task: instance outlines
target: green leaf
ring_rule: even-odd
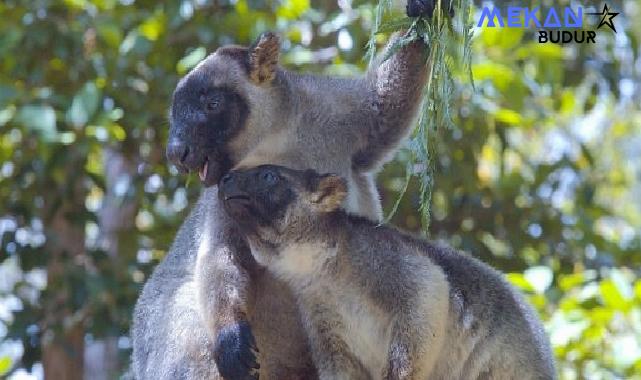
[[[506,65],[489,61],[473,65],[472,70],[475,81],[491,80],[500,90],[504,91],[508,89],[509,87],[514,85],[516,73],[513,69]]]
[[[40,134],[46,142],[54,140],[57,133],[56,126],[56,115],[54,109],[48,105],[27,105],[20,108],[17,115],[16,119],[26,127]]]
[[[89,3],[87,0],[64,0],[65,5],[66,5],[70,8],[74,8],[79,10],[83,10],[86,9]]]
[[[577,272],[579,273],[566,274],[559,276],[559,286],[562,291],[566,292],[573,288],[577,287],[581,285],[585,282],[585,272]]]
[[[619,310],[627,310],[629,306],[628,300],[624,296],[617,285],[616,282],[611,279],[606,279],[601,282],[599,287],[600,291],[601,297],[605,305],[611,308]]]
[[[206,54],[206,49],[203,47],[198,47],[192,51],[184,57],[177,63],[176,68],[177,72],[182,75],[192,68],[196,66],[199,62],[205,58]]]
[[[99,90],[94,82],[87,82],[74,97],[71,105],[66,115],[66,121],[73,126],[77,128],[83,127],[95,113],[98,107],[101,95]]]
[[[98,34],[107,44],[116,49],[120,44],[122,40],[123,36],[123,32],[118,25],[113,24],[105,22],[97,23],[97,28]]]
[[[510,252],[510,248],[504,240],[495,237],[491,234],[486,232],[482,235],[481,240],[485,245],[492,253],[494,255],[498,257],[507,257]]]
[[[564,54],[564,50],[558,44],[554,44],[546,43],[547,44],[534,43],[534,42],[527,45],[527,52],[521,53],[523,58],[533,57],[532,55],[546,62],[550,62],[553,60],[561,60]]]
[[[535,288],[522,273],[510,273],[505,275],[509,282],[520,289],[525,292],[534,292]]]
[[[0,127],[3,126],[12,119],[15,114],[15,106],[11,105],[6,108],[1,110],[0,111]]]
[[[4,376],[11,369],[12,361],[10,357],[6,356],[0,358],[0,376]]]
[[[511,49],[520,43],[525,32],[524,28],[481,28],[480,38],[484,45],[492,47],[498,46],[505,50]]]
[[[641,279],[635,282],[634,288],[634,292],[638,300],[641,301]]]
[[[520,126],[523,122],[521,115],[517,112],[512,110],[503,108],[498,110],[495,114],[497,121],[502,122],[509,125],[516,126]]]
[[[278,8],[277,13],[278,16],[289,20],[293,20],[298,18],[310,8],[310,0],[285,0],[282,5]]]
[[[165,30],[165,26],[166,18],[164,13],[159,10],[154,13],[154,15],[141,24],[138,29],[141,35],[145,37],[151,41],[156,41],[159,37]]]

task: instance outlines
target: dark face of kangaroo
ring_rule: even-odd
[[[170,161],[178,168],[183,171],[198,171],[201,180],[207,185],[211,185],[217,182],[223,174],[231,168],[232,164],[228,148],[228,144],[245,126],[249,110],[247,103],[240,95],[230,88],[214,86],[205,73],[198,73],[186,77],[179,83],[174,93],[171,109],[171,125],[169,142],[167,148],[167,155]]]
[[[297,197],[296,184],[285,174],[285,170],[271,165],[265,165],[245,170],[235,170],[225,175],[222,179],[219,186],[219,195],[226,211],[246,233],[257,233],[263,229],[277,229]]]
[[[243,234],[252,239],[275,246],[285,241],[290,241],[298,236],[306,236],[314,233],[323,215],[334,211],[339,208],[347,193],[346,183],[341,177],[330,174],[319,174],[313,170],[296,170],[274,165],[262,165],[257,167],[241,170],[234,170],[224,176],[219,185],[219,195],[226,211],[239,226]]]
[[[268,133],[268,130],[258,128],[260,123],[265,124],[265,120],[252,120],[252,107],[270,107],[260,97],[268,91],[275,76],[279,51],[279,40],[274,34],[264,33],[251,47],[229,46],[220,48],[204,60],[179,82],[174,92],[169,116],[170,124],[169,139],[166,153],[170,162],[183,172],[194,171],[199,173],[200,178],[207,187],[213,185],[241,159],[243,155],[252,149],[251,142],[233,145],[234,140],[245,141],[242,136],[253,133]],[[263,115],[269,114],[269,110],[263,110]],[[239,151],[238,145],[242,146],[243,152]]]

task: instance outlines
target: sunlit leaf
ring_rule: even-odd
[[[524,34],[525,30],[524,28],[480,28],[480,37],[484,45],[491,47],[500,47],[503,49],[509,49],[520,43]]]
[[[115,123],[113,123],[109,125],[108,129],[110,136],[112,136],[115,140],[119,141],[123,141],[126,137],[126,132],[124,128],[120,125]]]
[[[158,39],[160,35],[164,32],[165,28],[166,18],[164,13],[159,10],[154,13],[152,17],[149,18],[138,27],[139,31],[141,35],[152,41],[154,41]]]
[[[0,358],[0,376],[2,376],[6,374],[11,368],[12,362],[11,358],[7,356],[4,356]]]
[[[66,115],[66,121],[77,128],[84,126],[96,112],[100,101],[101,94],[94,82],[87,82],[74,97],[71,105]]]
[[[554,60],[563,58],[563,49],[557,44],[550,44],[552,43],[545,44],[535,43],[531,43],[529,46],[531,50],[529,51],[535,56],[544,60]]]
[[[86,0],[64,0],[64,2],[67,6],[80,10],[85,9],[90,2]]]
[[[561,98],[560,112],[567,115],[572,113],[576,105],[576,100],[575,96],[573,92],[569,90],[567,90],[562,93]]]
[[[48,105],[28,105],[20,108],[17,114],[16,119],[30,129],[37,132],[47,141],[51,141],[55,138],[57,130],[56,129],[56,115],[54,109]]]
[[[4,109],[0,110],[0,127],[3,126],[12,119],[15,114],[16,110],[15,106],[11,105]]]
[[[510,274],[506,274],[506,277],[510,283],[511,283],[522,290],[528,292],[533,292],[535,291],[535,287],[527,280],[523,274],[519,273],[508,273]]]
[[[600,284],[600,291],[601,297],[605,305],[612,308],[619,310],[626,310],[629,306],[628,300],[624,296],[621,292],[619,288],[616,284],[612,279],[605,279]]]
[[[561,290],[567,291],[580,285],[585,281],[584,274],[586,273],[582,272],[571,274],[566,274],[560,275],[559,280],[559,285]]]
[[[97,24],[97,28],[98,36],[102,38],[108,44],[113,47],[118,47],[122,40],[123,31],[115,24],[105,22]]]
[[[298,18],[305,12],[310,8],[310,0],[284,0],[280,7],[278,8],[277,13],[279,17],[281,17],[292,20]]]
[[[472,65],[472,70],[475,81],[480,82],[485,80],[489,80],[493,82],[501,89],[507,89],[509,86],[514,84],[515,73],[513,71],[510,67],[499,63],[488,62]]]
[[[205,58],[206,54],[206,49],[203,47],[199,47],[193,50],[179,61],[176,66],[176,69],[179,74],[184,75],[187,71],[196,66],[199,62]]]
[[[589,314],[591,319],[591,321],[594,325],[605,326],[611,321],[615,313],[615,309],[602,307],[595,307],[591,309]]]
[[[513,110],[502,108],[495,112],[495,116],[498,121],[514,126],[518,126],[523,123],[521,115]]]

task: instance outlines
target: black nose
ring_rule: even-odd
[[[232,173],[224,174],[219,183],[219,197],[225,201],[240,201],[238,200],[249,201],[250,198],[251,188],[248,188],[248,184],[242,173]]]
[[[176,139],[173,139],[168,142],[166,153],[169,160],[174,164],[178,166],[182,165],[186,159],[189,153],[189,148],[187,144],[180,140]]]

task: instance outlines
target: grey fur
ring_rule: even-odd
[[[248,49],[239,47],[226,47],[209,56],[180,82],[185,84],[191,77],[202,76],[210,86],[223,86],[234,90],[246,101],[249,112],[244,125],[222,149],[230,165],[243,167],[266,163],[338,173],[349,179],[350,197],[343,206],[353,212],[378,221],[381,215],[380,201],[374,182],[375,172],[409,132],[420,98],[420,91],[426,79],[425,49],[419,42],[404,47],[383,64],[372,68],[364,77],[351,79],[301,75],[277,68],[274,76],[259,74],[252,82],[251,65],[246,60]],[[215,187],[204,190],[196,206],[179,231],[171,250],[147,282],[136,306],[132,329],[134,374],[139,379],[219,379],[214,363],[214,344],[221,328],[248,319],[256,340],[261,379],[282,379],[313,378],[315,373],[293,296],[285,284],[254,263],[247,248],[229,226],[217,206]],[[172,129],[176,119],[193,119],[195,111],[188,107],[172,111]],[[210,165],[217,163],[220,152],[201,151],[208,157]],[[198,165],[204,158],[197,157],[189,162]],[[210,174],[205,183],[218,180]],[[225,172],[219,167],[215,177]]]
[[[555,378],[554,363],[547,338],[535,312],[501,274],[482,262],[446,247],[439,246],[337,209],[345,192],[337,177],[268,166],[233,172],[220,191],[226,208],[247,236],[256,260],[290,285],[296,295],[321,379],[534,379],[547,380]],[[261,183],[260,175],[268,171],[276,174],[277,182]],[[264,222],[250,223],[255,218]]]

